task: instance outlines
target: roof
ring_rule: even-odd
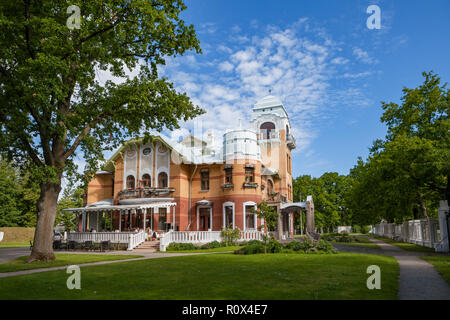
[[[272,95],[268,95],[257,102],[254,107],[254,110],[257,109],[272,107],[283,106],[283,104],[279,98]]]

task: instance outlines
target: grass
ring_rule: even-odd
[[[334,244],[341,245],[345,245],[357,247],[371,248],[374,249],[381,249],[379,246],[374,243],[368,242],[331,242]]]
[[[375,235],[371,235],[372,238],[378,239],[407,251],[422,252],[435,252],[435,249],[426,247],[404,242],[396,241],[389,238],[387,238]]]
[[[24,247],[28,247],[30,246],[29,242],[2,242],[4,241],[0,242],[0,248],[13,248]]]
[[[450,256],[422,256],[420,258],[434,265],[437,270],[444,279],[450,284]]]
[[[233,251],[241,248],[244,246],[229,246],[227,247],[223,247],[207,249],[186,250],[177,250],[179,251],[174,250],[172,251],[168,250],[165,252],[172,253],[197,253],[216,252],[220,252]]]
[[[56,260],[52,262],[39,262],[27,263],[25,262],[28,256],[23,256],[11,261],[0,263],[0,273],[34,269],[55,267],[62,266],[95,262],[104,261],[116,260],[120,260],[141,257],[143,256],[138,255],[117,255],[83,254],[55,254]]]
[[[208,255],[197,255],[165,258],[128,262],[123,262],[99,266],[83,267],[81,271],[81,290],[67,290],[66,283],[68,276],[63,270],[5,278],[0,278],[0,299],[171,299],[184,299],[201,300],[205,299],[236,300],[255,299],[259,300],[278,299],[397,299],[399,267],[394,258],[386,256],[345,253],[329,255],[287,254],[274,254],[238,255],[222,253]],[[365,271],[369,265],[377,265],[383,270],[381,290],[369,290],[366,286],[368,275]]]

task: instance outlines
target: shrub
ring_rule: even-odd
[[[280,243],[275,239],[270,239],[267,245],[267,252],[270,253],[279,253],[283,249],[283,245]]]
[[[246,245],[264,245],[264,242],[259,240],[251,240],[247,242]]]
[[[362,234],[366,234],[369,233],[370,229],[370,226],[362,226],[361,228],[361,232]]]
[[[234,253],[237,254],[245,254],[245,255],[249,254],[253,254],[264,253],[264,246],[259,244],[251,244],[253,245],[248,245],[242,248],[235,251]]]
[[[171,243],[167,246],[167,250],[170,251],[174,251],[191,250],[195,250],[199,248],[194,245],[195,244],[189,243]]]
[[[228,227],[224,229],[223,229],[221,233],[221,236],[223,240],[226,244],[226,246],[232,246],[240,237],[240,230],[237,228],[233,229]]]

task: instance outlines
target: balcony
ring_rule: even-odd
[[[280,140],[280,136],[279,131],[272,131],[268,132],[265,130],[261,130],[259,134],[257,134],[257,138],[261,143],[261,141],[263,142],[267,141],[268,142],[275,141],[279,141]]]
[[[290,134],[288,134],[286,142],[289,149],[291,149],[291,150],[296,148],[296,141],[294,137]]]
[[[134,189],[125,189],[118,192],[119,199],[121,200],[125,199],[140,198],[150,198],[161,195],[167,195],[175,191],[175,188],[138,188]]]

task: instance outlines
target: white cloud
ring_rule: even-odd
[[[357,47],[356,46],[353,50],[353,55],[359,60],[363,62],[368,64],[372,64],[377,63],[377,60],[369,56],[369,54],[365,51]]]
[[[223,71],[228,72],[232,71],[234,68],[233,64],[229,63],[231,62],[225,61],[219,64],[219,70]]]

